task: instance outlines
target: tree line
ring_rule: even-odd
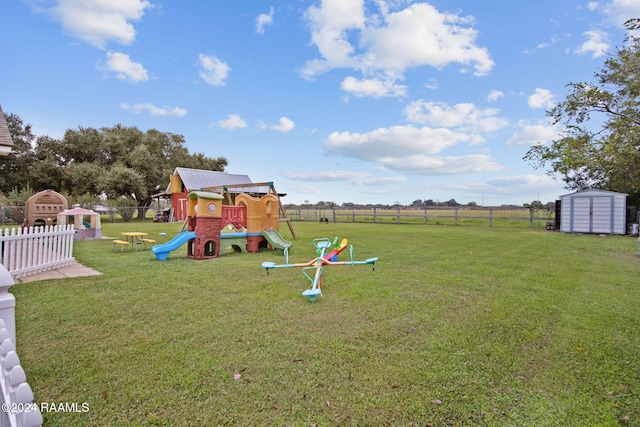
[[[118,124],[112,127],[67,129],[61,139],[33,135],[31,125],[26,123],[15,113],[5,115],[14,146],[11,154],[0,158],[0,191],[7,199],[47,189],[51,189],[68,196],[77,203],[90,203],[106,196],[108,200],[132,206],[149,206],[152,200],[152,196],[165,189],[169,178],[177,166],[223,172],[228,163],[225,157],[212,158],[200,153],[188,153],[183,135],[151,129],[144,132],[135,127],[126,127]]]

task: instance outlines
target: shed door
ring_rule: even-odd
[[[602,196],[598,197],[591,196],[587,197],[573,197],[571,200],[571,232],[597,233],[613,233],[614,198],[610,196]]]
[[[571,197],[571,232],[578,232],[591,233],[591,197]]]
[[[592,233],[614,233],[614,197],[593,197],[592,204],[592,213],[591,217],[592,223]]]

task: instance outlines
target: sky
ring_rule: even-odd
[[[404,0],[301,0],[279,1],[117,0],[15,0],[3,2],[1,15],[0,102],[5,113],[13,113],[32,126],[33,135],[62,138],[66,129],[112,127],[118,124],[184,135],[189,152],[228,159],[227,173],[246,174],[255,182],[272,181],[278,193],[287,193],[284,203],[314,203],[411,204],[417,200],[472,202],[485,206],[553,201],[568,191],[561,180],[522,159],[533,144],[548,144],[562,135],[561,125],[550,123],[545,112],[568,96],[568,82],[594,82],[594,74],[624,41],[624,21],[640,15],[640,0],[561,1],[461,0],[408,1]]]

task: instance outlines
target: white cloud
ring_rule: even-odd
[[[529,124],[525,122],[518,123],[520,129],[505,143],[509,146],[532,146],[538,144],[546,144],[560,137],[562,133],[556,125],[541,122],[534,124]]]
[[[387,185],[395,185],[407,181],[406,177],[384,177],[372,176],[369,172],[364,172],[337,170],[328,170],[317,172],[285,172],[284,176],[290,179],[302,181],[321,182],[347,182],[358,185],[372,186]]]
[[[534,93],[528,99],[528,105],[532,108],[551,108],[555,106],[555,97],[549,90],[540,88],[536,88]]]
[[[438,80],[432,78],[425,84],[425,88],[432,90],[434,90],[438,89],[439,85],[439,84]]]
[[[144,111],[148,111],[152,116],[170,116],[181,117],[187,114],[187,110],[182,108],[176,107],[158,107],[153,104],[149,103],[139,103],[131,105],[123,103],[119,106],[124,110],[129,110],[134,113],[138,114]]]
[[[311,185],[294,185],[290,186],[291,190],[291,193],[298,194],[304,194],[308,195],[311,194],[315,195],[320,194],[322,193],[321,189],[314,185],[310,184]]]
[[[552,176],[546,175],[538,175],[528,174],[526,175],[514,176],[499,178],[488,181],[488,184],[493,187],[509,187],[513,188],[549,186],[555,187],[559,184]]]
[[[596,58],[605,55],[610,46],[607,33],[599,30],[592,30],[584,33],[588,40],[575,50],[576,53],[581,54],[589,54],[590,52],[592,58]]]
[[[118,79],[132,83],[137,83],[146,81],[149,79],[147,70],[140,63],[134,62],[130,59],[129,55],[117,52],[107,52],[105,64],[99,64],[99,68],[106,71],[114,72]]]
[[[318,74],[334,68],[358,68],[358,61],[351,57],[355,50],[348,39],[348,31],[363,29],[365,25],[364,8],[363,0],[323,0],[320,7],[312,6],[305,12],[305,17],[309,22],[311,29],[311,36],[312,42],[318,49],[323,59],[317,59],[308,62],[302,72],[303,76],[310,78]]]
[[[491,201],[499,200],[506,201],[517,199],[522,199],[528,196],[530,201],[539,200],[543,203],[556,200],[560,194],[566,193],[566,189],[564,189],[564,182],[560,181],[549,175],[541,175],[527,174],[523,175],[507,176],[493,179],[488,181],[477,189]]]
[[[390,169],[412,174],[435,175],[463,173],[495,170],[500,167],[486,155],[449,156],[439,157],[434,155],[439,153],[446,148],[461,142],[468,142],[473,141],[473,136],[443,128],[417,127],[410,125],[381,128],[368,133],[332,132],[324,142],[324,146],[329,154],[350,157],[366,161],[377,162]]]
[[[246,128],[247,126],[246,121],[236,114],[228,114],[226,120],[222,120],[218,122],[219,126],[223,128],[231,130],[241,128]]]
[[[422,175],[448,175],[472,173],[476,173],[499,170],[502,167],[492,160],[489,156],[481,154],[476,155],[454,156],[427,156],[421,155],[403,158],[388,159],[383,163],[387,168],[408,173]]]
[[[310,6],[305,16],[310,26],[312,43],[319,49],[320,58],[308,61],[301,72],[304,78],[312,78],[321,73],[338,68],[346,68],[362,72],[362,79],[353,78],[342,85],[346,90],[350,88],[361,96],[367,95],[378,96],[382,93],[402,97],[404,90],[383,92],[383,88],[401,88],[393,82],[403,79],[404,72],[410,68],[425,66],[441,68],[453,63],[461,64],[464,72],[471,68],[476,75],[486,75],[494,65],[487,50],[476,45],[477,31],[470,27],[473,19],[453,14],[440,12],[427,3],[416,3],[396,12],[388,12],[389,7],[401,5],[380,1],[375,2],[381,13],[365,16],[364,0],[323,0],[319,6]],[[376,82],[377,88],[362,88],[365,83],[370,86]],[[354,90],[353,86],[357,81],[361,84]],[[372,79],[372,75],[385,77]]]
[[[277,125],[270,126],[270,129],[278,131],[285,133],[290,131],[294,129],[295,128],[295,124],[293,121],[286,117],[281,117],[279,121],[279,124]]]
[[[268,14],[260,14],[256,20],[256,33],[260,34],[264,34],[264,30],[265,26],[271,25],[273,21],[274,12],[274,8],[272,6]]]
[[[72,35],[94,46],[102,49],[111,41],[124,45],[129,44],[135,39],[136,31],[131,22],[141,19],[146,9],[152,7],[151,2],[144,0],[119,0],[115,1],[95,0],[58,0],[57,5],[46,10],[55,20],[61,23],[64,29]]]
[[[403,85],[398,85],[392,80],[383,81],[379,79],[364,79],[360,80],[354,77],[350,76],[344,79],[340,87],[345,91],[357,97],[364,97],[369,96],[375,98],[394,96],[405,96],[407,87]]]
[[[388,128],[380,128],[368,133],[332,132],[324,142],[324,147],[329,153],[371,161],[381,161],[387,158],[412,156],[413,155],[438,153],[445,148],[469,140],[469,136],[463,133],[458,133],[445,129],[434,129],[427,127],[417,127],[409,125],[406,126],[396,126]]]
[[[202,68],[199,75],[206,83],[215,86],[225,86],[225,81],[231,69],[228,65],[212,55],[199,54],[199,64]]]
[[[498,90],[491,90],[489,94],[487,95],[486,100],[489,102],[493,102],[498,100],[499,99],[504,97],[505,96],[503,92]]]
[[[640,17],[640,3],[636,0],[614,0],[605,7],[605,12],[608,17],[612,21],[618,26],[622,28],[628,19]]]
[[[466,26],[472,22],[471,18],[440,12],[428,3],[414,3],[405,9],[395,13],[391,13],[385,17],[385,25],[368,27],[362,35],[361,45],[368,46],[362,62],[369,67],[402,71],[406,68],[425,65],[440,68],[452,63],[459,63],[465,66],[473,66],[476,75],[485,75],[490,71],[494,64],[485,48],[481,48],[475,45],[477,31]]]
[[[507,120],[497,116],[499,110],[495,109],[479,109],[474,104],[468,103],[462,103],[451,106],[445,103],[437,102],[428,102],[423,100],[419,100],[409,104],[405,109],[405,114],[408,120],[415,123],[426,124],[439,127],[454,128],[461,130],[480,132],[494,132],[508,125]]]

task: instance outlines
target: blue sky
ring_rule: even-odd
[[[323,201],[394,204],[428,199],[494,205],[552,201],[567,192],[561,183],[521,159],[533,143],[549,143],[563,131],[549,123],[544,111],[565,98],[568,82],[591,81],[606,59],[624,40],[624,20],[640,16],[640,0],[563,1],[437,0],[426,2],[395,0],[196,1],[192,0],[16,0],[3,3],[0,26],[3,41],[0,59],[0,105],[32,125],[34,134],[61,138],[67,128],[125,125],[185,135],[187,149],[213,157],[224,156],[229,160],[228,173],[248,174],[254,182],[272,181],[290,204]]]

